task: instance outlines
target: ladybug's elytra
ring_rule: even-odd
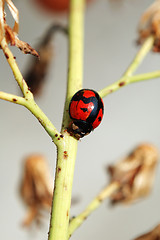
[[[103,117],[104,106],[102,98],[99,95],[96,91],[89,89],[80,89],[72,98],[69,107],[69,114],[71,119],[73,120],[72,125],[72,131],[77,139],[81,138],[88,134],[97,127],[100,123]]]

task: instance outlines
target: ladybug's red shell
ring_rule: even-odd
[[[82,89],[77,92],[72,98],[70,103],[69,110],[70,117],[73,121],[72,131],[76,134],[80,136],[78,137],[82,137],[89,133],[99,125],[103,117],[103,112],[104,108],[103,101],[97,92],[93,90],[89,89]]]

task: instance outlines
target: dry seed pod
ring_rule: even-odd
[[[154,229],[147,233],[142,235],[139,237],[133,240],[156,240],[160,239],[160,224],[158,224]]]
[[[130,203],[143,197],[147,196],[150,192],[151,191],[155,175],[155,171],[157,166],[158,160],[158,153],[157,149],[153,146],[149,144],[142,144],[137,147],[131,154],[113,166],[109,166],[108,169],[110,174],[111,180],[111,182],[117,181],[119,182],[121,186],[111,197],[111,202],[113,203],[117,203],[121,202],[126,203]]]
[[[156,52],[160,52],[160,0],[156,0],[144,13],[141,18],[139,24],[138,28],[139,36],[138,43],[143,43],[144,40],[148,37],[152,35],[155,37],[154,45],[153,50],[154,51]]]
[[[22,179],[21,184],[20,190],[23,201],[24,201],[28,208],[28,212],[26,217],[23,223],[25,225],[29,225],[31,224],[33,220],[39,220],[40,215],[42,210],[50,210],[51,204],[52,203],[53,189],[51,177],[49,171],[49,170],[46,159],[41,155],[39,154],[33,154],[35,155],[28,156],[25,160],[24,171]]]

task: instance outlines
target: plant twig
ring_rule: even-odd
[[[14,103],[22,105],[25,105],[26,101],[25,98],[15,95],[0,91],[0,99],[8,101]]]
[[[18,84],[19,85],[22,92],[25,97],[25,98],[30,99],[34,98],[33,97],[33,94],[29,91],[28,87],[19,69],[15,59],[12,53],[9,48],[5,38],[3,38],[3,40],[1,42],[1,46],[5,56],[13,72],[15,78]]]
[[[141,81],[148,80],[156,78],[160,78],[160,71],[154,71],[154,72],[139,74],[133,76],[127,77],[129,76],[124,76],[121,78],[116,82],[112,84],[105,88],[105,93],[103,90],[99,91],[100,96],[103,97],[107,96],[109,94],[114,92],[118,90],[122,87],[132,83],[140,82]]]
[[[132,76],[133,74],[139,66],[143,60],[146,56],[148,52],[152,49],[154,42],[155,39],[154,36],[149,36],[145,41],[138,52],[137,53],[134,59],[129,66],[123,75],[124,76]]]
[[[127,83],[133,83],[142,81],[147,80],[153,79],[156,78],[160,78],[160,71],[152,71],[154,72],[140,74],[129,77],[128,81],[126,80]]]
[[[98,208],[105,199],[113,194],[120,186],[121,185],[117,182],[113,182],[102,190],[91,202],[86,208],[83,212],[76,217],[71,220],[69,226],[69,236],[67,237],[70,237],[75,230],[81,225],[92,212]]]
[[[136,55],[132,62],[127,69],[121,78],[117,81],[109,86],[106,87],[100,90],[99,93],[102,98],[115,91],[120,89],[122,86],[126,86],[127,84],[139,81],[141,81],[141,78],[138,77],[136,81],[132,80],[134,79],[129,77],[133,76],[131,75],[134,73],[149,51],[152,49],[154,41],[154,37],[153,36],[149,36],[151,37],[148,37]],[[142,75],[141,76],[144,81],[146,76],[143,76],[146,74]],[[149,73],[146,79],[149,79]],[[153,75],[151,74],[151,78],[155,78],[153,77],[152,77],[154,74]]]
[[[53,200],[51,217],[50,224],[49,235],[48,240],[68,240],[68,230],[70,209],[71,201],[72,185],[74,173],[74,169],[76,156],[77,152],[77,140],[68,133],[67,131],[70,121],[68,110],[70,100],[74,93],[79,90],[82,86],[83,64],[83,36],[84,6],[85,0],[71,0],[70,6],[69,27],[69,59],[68,76],[67,91],[61,132],[64,137],[64,142],[63,146],[58,147],[57,150],[58,154],[57,159],[56,173]]]
[[[15,59],[12,53],[9,48],[5,38],[2,39],[1,46],[2,48],[5,56],[11,68],[15,78],[21,89],[24,96],[24,97],[25,98],[14,95],[8,93],[0,92],[0,99],[2,99],[8,101],[25,106],[38,120],[50,136],[55,144],[57,145],[61,145],[64,139],[60,137],[61,135],[55,127],[43,112],[39,107],[34,100],[33,95],[28,88],[28,87],[19,69]]]

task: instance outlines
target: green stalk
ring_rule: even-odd
[[[29,90],[27,85],[19,69],[15,59],[12,53],[9,48],[5,38],[3,38],[3,40],[1,42],[1,47],[6,58],[11,68],[16,81],[17,81],[18,84],[23,94],[26,99],[33,99],[33,95]]]
[[[12,94],[11,94],[4,92],[0,91],[0,99],[8,101],[14,103],[19,104],[24,106],[26,102],[25,98]]]
[[[106,87],[100,90],[99,93],[102,98],[115,91],[119,89],[123,86],[125,86],[130,83],[130,76],[134,73],[141,63],[149,51],[152,49],[154,41],[154,37],[153,36],[149,36],[143,44],[138,52],[129,66],[121,78],[117,81],[109,86]],[[138,80],[141,81],[141,79]],[[127,78],[127,82],[126,80]]]
[[[24,96],[25,97],[22,97],[7,93],[3,92],[0,92],[0,99],[2,99],[8,101],[25,106],[38,120],[47,132],[52,139],[53,141],[56,145],[60,145],[62,141],[63,141],[62,136],[48,118],[39,107],[34,100],[33,93],[29,90],[27,85],[21,73],[14,57],[8,46],[7,42],[6,41],[4,37],[1,42],[1,46],[5,56],[12,70],[14,76]]]
[[[135,83],[141,81],[148,80],[156,78],[160,78],[160,71],[153,71],[155,72],[146,73],[135,75],[130,77],[128,81],[130,83]]]
[[[133,75],[133,74],[139,66],[143,60],[146,56],[148,52],[152,49],[155,38],[154,40],[154,36],[150,35],[152,36],[150,36],[146,39],[144,43],[141,47],[139,51],[137,53],[134,59],[129,66],[123,75],[124,76],[129,76]]]
[[[90,214],[98,208],[105,199],[113,194],[118,188],[119,190],[120,184],[117,182],[113,182],[102,190],[90,203],[82,213],[81,213],[76,217],[71,220],[69,227],[69,236],[67,237],[70,237],[75,230],[85,221]]]
[[[117,81],[112,84],[108,86],[104,89],[100,91],[99,92],[100,96],[103,97],[107,96],[109,94],[114,92],[127,85],[132,83],[136,83],[141,81],[148,80],[156,78],[160,78],[160,71],[154,71],[154,72],[139,74],[133,76],[127,77],[129,76],[124,76]]]
[[[83,62],[83,38],[84,4],[84,0],[71,0],[70,10],[69,25],[69,65],[68,74],[67,91],[62,126],[62,130],[61,132],[64,136],[63,140],[63,144],[57,148],[57,160],[55,182],[51,215],[49,235],[48,240],[68,240],[68,234],[69,218],[71,201],[72,187],[74,172],[75,161],[77,152],[77,140],[71,136],[67,131],[70,121],[68,110],[69,103],[71,98],[75,92],[82,88]]]

